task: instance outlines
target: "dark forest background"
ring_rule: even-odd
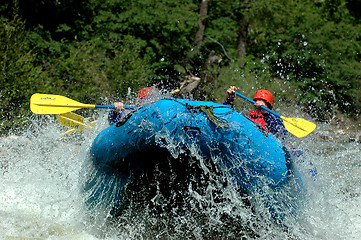
[[[337,113],[355,119],[359,116],[361,105],[361,0],[197,0],[5,0],[1,0],[0,7],[0,126],[2,132],[20,124],[30,115],[29,100],[33,93],[46,93],[63,95],[83,103],[101,104],[106,96],[108,102],[124,99],[129,91],[134,92],[147,85],[156,85],[161,88],[172,90],[193,81],[192,95],[197,99],[224,102],[225,90],[231,85],[236,85],[241,93],[251,97],[257,89],[264,88],[273,92],[278,103],[300,109],[319,121],[330,121]]]

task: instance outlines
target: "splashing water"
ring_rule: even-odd
[[[304,163],[297,163],[307,190],[300,216],[286,218],[282,225],[275,223],[259,199],[275,194],[268,189],[251,197],[244,195],[224,174],[214,171],[213,167],[198,157],[185,160],[180,159],[177,166],[170,160],[163,164],[159,164],[150,172],[142,176],[129,187],[130,194],[128,207],[118,216],[110,216],[110,210],[101,208],[90,211],[85,207],[79,184],[82,165],[93,140],[98,133],[108,125],[101,116],[98,120],[96,130],[59,136],[63,130],[52,118],[40,117],[33,120],[30,128],[20,133],[0,139],[0,239],[188,239],[296,239],[358,239],[361,234],[361,187],[360,176],[361,172],[360,145],[356,143],[339,143],[322,141],[315,135],[302,139],[302,146],[306,153]],[[309,176],[307,163],[311,161],[318,168],[316,180]],[[277,193],[280,198],[287,198],[287,188]],[[184,176],[180,176],[176,171],[183,167]],[[166,193],[160,191],[168,186]]]

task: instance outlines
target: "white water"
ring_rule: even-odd
[[[266,212],[255,213],[245,206],[237,192],[236,187],[232,185],[223,188],[217,182],[207,186],[207,192],[211,192],[215,189],[222,189],[222,195],[227,201],[217,201],[210,195],[201,195],[189,188],[189,205],[192,211],[173,215],[163,212],[158,216],[143,209],[129,209],[119,218],[112,221],[106,221],[107,213],[100,210],[94,215],[84,208],[79,188],[79,172],[94,137],[107,124],[101,119],[97,121],[98,129],[94,131],[73,133],[69,135],[58,136],[65,130],[49,117],[41,117],[32,120],[31,127],[21,133],[2,138],[0,142],[0,239],[110,239],[182,239],[186,238],[201,239],[232,239],[244,235],[246,239],[256,238],[267,239],[361,239],[361,145],[355,142],[342,144],[333,142],[321,141],[315,135],[302,140],[303,148],[309,150],[306,159],[312,161],[319,171],[315,181],[307,175],[306,164],[300,164],[299,168],[304,177],[304,183],[307,189],[306,202],[303,208],[303,214],[297,219],[286,219],[286,230],[272,222]],[[225,214],[229,217],[226,221],[221,217]],[[215,234],[211,235],[204,234],[204,231]],[[248,234],[249,229],[256,234]],[[203,220],[199,220],[198,216],[203,216]],[[160,196],[153,201],[159,201]],[[241,227],[246,226],[246,230]]]

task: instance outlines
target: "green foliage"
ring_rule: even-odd
[[[129,87],[134,91],[147,84],[150,71],[148,62],[139,56],[139,46],[130,36],[121,42],[113,43],[108,43],[106,52],[104,49],[104,42],[97,39],[82,43],[75,47],[69,49],[69,53],[60,56],[53,62],[47,66],[48,79],[52,79],[51,84],[54,93],[71,97],[80,101],[91,102],[99,102],[99,98],[105,95],[113,99],[124,97]]]
[[[109,80],[112,91],[112,96],[115,98],[120,96],[124,97],[127,92],[128,88],[133,89],[131,90],[136,91],[145,86],[150,85],[150,81],[149,76],[151,76],[152,70],[148,61],[140,56],[140,52],[143,44],[130,36],[126,36],[123,41],[123,45],[119,46],[115,46],[113,53],[115,57],[109,58],[105,64],[105,72]]]
[[[0,84],[0,109],[1,113],[0,118],[0,130],[6,129],[17,126],[22,119],[26,116],[29,110],[28,104],[28,100],[35,90],[38,83],[42,88],[46,88],[46,85],[42,85],[42,73],[40,67],[34,67],[35,55],[28,47],[27,41],[27,32],[24,23],[17,14],[16,10],[12,19],[7,19],[3,17],[0,17],[0,67],[1,71]]]
[[[257,88],[266,88],[273,92],[278,101],[293,105],[301,104],[312,114],[322,120],[330,119],[334,110],[340,110],[353,117],[361,111],[361,44],[359,0],[327,0],[323,1],[279,0],[236,1],[220,0],[209,1],[209,5],[204,39],[199,46],[194,47],[194,37],[198,29],[199,7],[200,1],[186,0],[177,1],[169,0],[103,0],[27,1],[5,0],[0,3],[0,100],[2,129],[10,127],[29,113],[28,104],[30,96],[35,92],[60,94],[86,103],[98,103],[106,96],[109,102],[124,98],[130,90],[135,91],[146,85],[163,83],[177,85],[182,73],[191,73],[202,78],[199,98],[223,102],[226,89],[231,85],[236,85],[244,95],[251,97]],[[249,24],[245,59],[236,60],[237,44],[241,21],[245,16]],[[222,61],[209,64],[208,60],[211,52]]]
[[[164,75],[165,72],[174,71],[173,66],[182,60],[192,46],[192,42],[197,25],[197,6],[191,0],[177,1],[170,0],[154,1],[150,0],[132,1],[113,1],[109,0],[100,5],[98,9],[99,13],[95,19],[94,31],[103,36],[103,39],[118,39],[119,37],[129,35],[134,36],[137,41],[143,42],[143,47],[139,50],[149,62],[158,75]]]
[[[348,0],[346,4],[346,6],[349,11],[352,17],[353,16],[355,18],[356,22],[360,23],[361,17],[361,0]]]
[[[209,6],[209,10],[210,14],[207,19],[207,27],[205,31],[205,40],[202,47],[201,51],[205,56],[202,58],[206,58],[210,51],[214,50],[218,54],[224,54],[223,50],[220,45],[213,41],[208,38],[209,37],[217,41],[226,49],[229,56],[234,59],[236,56],[236,50],[237,40],[239,32],[240,26],[239,27],[242,10],[242,1],[226,1],[223,0],[219,1],[210,1]]]
[[[339,16],[345,16],[347,10],[343,1],[327,1],[318,9],[310,1],[266,1],[266,3],[257,0],[250,13],[250,19],[260,19],[261,21],[254,21],[251,38],[258,38],[259,44],[254,44],[249,48],[252,54],[266,59],[271,68],[274,75],[289,81],[299,88],[303,92],[298,96],[298,101],[306,105],[314,115],[321,119],[329,119],[333,109],[338,107],[349,113],[353,112],[357,114],[359,110],[360,97],[354,93],[360,91],[360,71],[356,69],[360,67],[360,34],[357,28]],[[262,56],[258,53],[260,49],[264,49]]]

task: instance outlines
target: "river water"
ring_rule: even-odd
[[[162,211],[152,211],[149,204],[134,205],[126,210],[123,215],[111,219],[109,211],[100,209],[91,213],[85,206],[79,188],[82,165],[94,137],[108,125],[102,118],[98,118],[96,130],[80,132],[59,136],[65,130],[50,116],[34,116],[30,121],[29,127],[21,132],[14,131],[6,137],[0,138],[0,239],[110,239],[284,239],[361,239],[361,145],[357,141],[343,142],[320,138],[318,132],[334,131],[330,126],[320,124],[315,132],[301,140],[301,148],[305,151],[303,163],[298,163],[298,167],[302,175],[306,192],[301,214],[297,217],[285,219],[283,225],[275,224],[261,206],[256,206],[256,211],[244,202],[244,198],[233,184],[225,185],[215,176],[206,187],[207,192],[218,192],[219,198],[214,198],[212,194],[200,194],[191,187],[186,189],[187,205],[186,209],[167,208]],[[308,162],[312,162],[317,167],[318,175],[313,179],[308,172]],[[158,201],[162,209],[161,195],[152,198],[153,205]]]

